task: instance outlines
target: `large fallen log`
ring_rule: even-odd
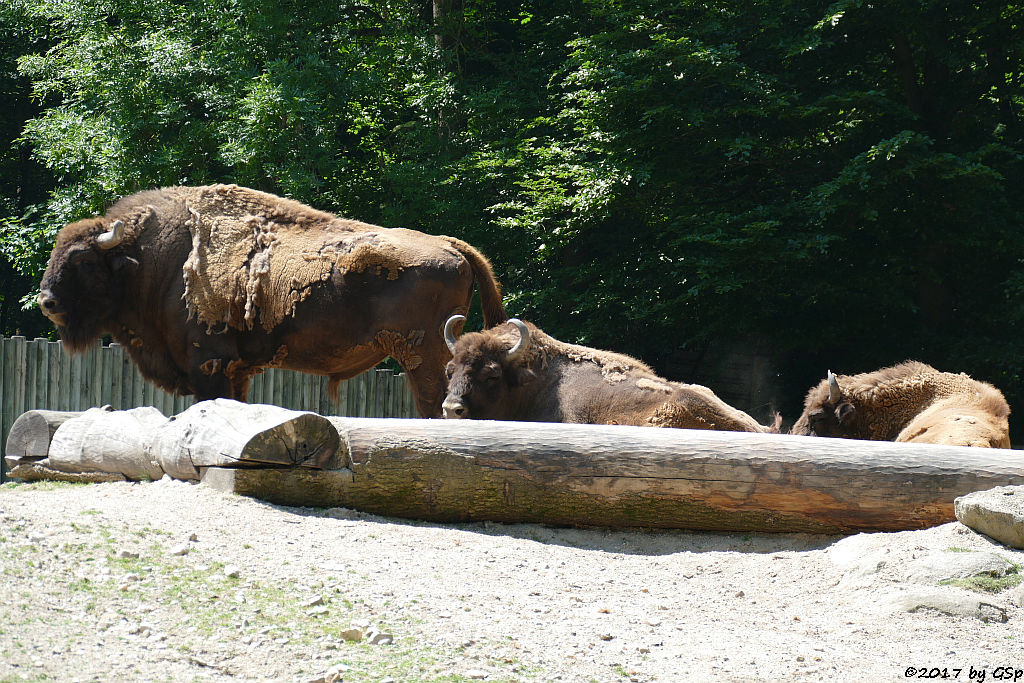
[[[490,521],[731,531],[835,532],[918,529],[955,520],[953,501],[957,496],[1002,485],[1024,483],[1024,454],[1018,451],[744,433],[588,425],[403,419],[331,418],[341,437],[340,470],[200,468],[203,481],[218,488],[280,504],[323,507],[342,506],[386,515],[437,521]]]
[[[95,409],[65,421],[53,432],[46,458],[18,466],[12,477],[53,478],[70,474],[81,480],[120,473],[131,479],[171,475],[281,504],[323,507],[343,506],[386,515],[438,521],[482,520],[619,527],[651,527],[735,531],[835,532],[924,528],[954,520],[953,501],[957,496],[1002,485],[1024,484],[1024,453],[1016,451],[744,433],[586,425],[405,419],[330,418],[268,406],[219,400],[200,403],[170,420],[149,409],[118,411]]]

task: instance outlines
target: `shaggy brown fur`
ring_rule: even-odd
[[[854,376],[839,375],[836,379],[841,390],[839,400],[830,402],[827,378],[808,392],[803,413],[791,430],[792,434],[968,446],[1010,448],[1008,421],[1010,409],[1001,392],[988,383],[974,380],[967,375],[940,372],[923,363],[909,361],[895,366]]]
[[[468,309],[475,280],[480,292],[486,326],[507,320],[491,265],[477,250],[460,240],[401,229],[388,229],[343,219],[284,198],[230,184],[201,187],[172,187],[138,193],[116,203],[105,215],[71,224],[60,232],[42,283],[39,303],[71,351],[83,350],[104,333],[125,345],[143,375],[165,389],[203,399],[223,396],[245,401],[251,376],[271,365],[330,376],[332,387],[393,355],[406,370],[421,414],[440,417],[444,386],[443,366],[450,356],[439,331],[448,316]],[[113,248],[103,249],[96,239],[117,221],[124,225],[124,238]]]
[[[551,337],[529,322],[530,342],[525,352],[515,359],[508,359],[509,349],[519,340],[519,332],[510,322],[482,332],[465,334],[457,340],[452,361],[448,365],[448,393],[443,406],[446,417],[532,421],[630,425],[759,432],[772,431],[745,413],[726,404],[706,387],[670,382],[659,377],[645,364],[629,356],[565,343]]]

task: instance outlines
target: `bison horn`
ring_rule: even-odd
[[[457,314],[452,316],[445,322],[443,335],[447,346],[451,353],[454,354],[455,350],[456,338],[452,330],[453,325],[458,322],[465,321],[467,317]]]
[[[830,369],[827,373],[829,389],[829,403],[836,404],[841,400],[842,396],[841,389],[835,374],[834,375]]]
[[[124,235],[124,223],[120,220],[115,220],[111,225],[110,230],[101,234],[96,238],[96,242],[99,247],[105,250],[111,249],[117,246],[122,242]]]
[[[518,329],[520,336],[519,340],[508,350],[507,360],[514,360],[527,351],[530,345],[530,332],[526,324],[516,318],[511,318],[507,321]]]

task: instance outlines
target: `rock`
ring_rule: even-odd
[[[985,595],[959,590],[958,591],[937,589],[920,589],[898,596],[896,601],[898,609],[912,613],[924,610],[934,610],[950,616],[976,618],[984,622],[1007,622],[1007,607]]]
[[[121,559],[138,559],[141,555],[137,552],[123,549],[118,551],[115,555],[116,558]]]
[[[170,549],[170,554],[173,556],[183,556],[189,553],[189,547],[186,542],[181,544],[177,545]]]
[[[223,573],[226,577],[231,578],[238,578],[240,575],[240,569],[236,566],[232,565],[228,565],[224,567]]]
[[[384,645],[393,644],[394,637],[391,633],[382,632],[372,629],[366,633],[366,639],[369,644],[378,645]]]
[[[1015,565],[995,553],[983,552],[940,552],[931,553],[910,562],[907,568],[907,580],[916,583],[936,584],[946,580],[968,578],[978,576],[1000,577],[1015,571]]]
[[[352,668],[344,664],[338,664],[328,669],[323,676],[324,683],[340,683],[343,679],[344,674]]]
[[[325,604],[323,596],[316,596],[304,602],[302,606],[305,608],[310,608]]]
[[[1019,607],[1024,607],[1024,583],[1022,583],[1007,592],[1007,596],[1010,602],[1011,602]]]
[[[840,540],[833,544],[827,552],[830,561],[849,575],[858,576],[866,576],[877,573],[891,561],[890,539],[884,534],[878,534],[860,533]]]
[[[1024,550],[1024,486],[1003,486],[958,497],[954,502],[954,511],[957,518],[961,523],[1006,545]]]
[[[463,675],[467,678],[473,680],[481,680],[485,679],[489,675],[486,671],[475,669],[466,670]]]

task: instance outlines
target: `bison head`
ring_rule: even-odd
[[[856,424],[857,412],[855,406],[850,401],[843,390],[836,375],[829,370],[826,379],[810,390],[805,401],[805,410],[791,430],[791,434],[844,438],[856,438],[858,431]]]
[[[37,301],[43,314],[55,324],[63,342],[72,351],[82,350],[108,329],[120,305],[122,287],[120,283],[125,271],[138,266],[138,261],[118,249],[124,238],[124,223],[117,219],[107,224],[105,218],[92,218],[68,225],[59,233],[42,281]]]
[[[530,382],[535,376],[523,361],[530,344],[530,330],[522,321],[512,318],[502,325],[480,332],[466,334],[456,339],[452,329],[465,320],[465,316],[455,315],[446,322],[444,330],[445,340],[453,356],[446,368],[448,391],[442,406],[444,417],[452,419],[507,419],[515,413],[516,396],[519,388]],[[508,336],[513,329],[518,332],[516,340],[510,344]]]

